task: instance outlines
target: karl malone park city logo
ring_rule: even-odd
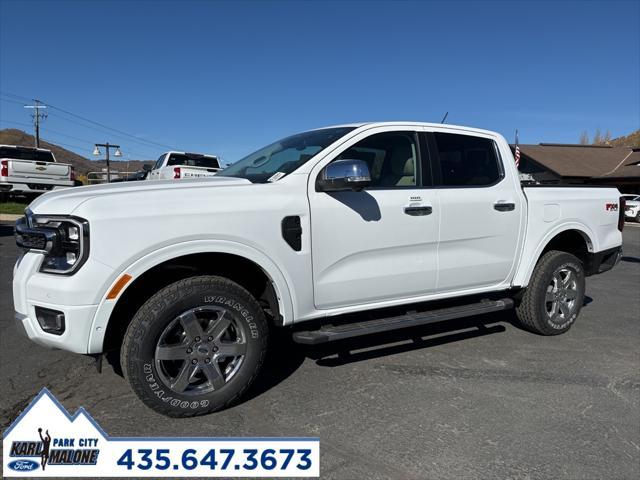
[[[69,470],[84,466],[95,466],[98,461],[101,446],[105,441],[105,434],[84,409],[80,408],[72,417],[47,389],[43,389],[39,394],[14,422],[4,434],[3,441],[3,458],[4,476],[37,471],[38,476],[67,476]]]
[[[45,387],[44,387],[2,435],[3,464],[2,477],[88,477],[92,478],[103,477],[226,477],[319,477],[319,438],[253,437],[110,437],[82,406],[72,416]]]

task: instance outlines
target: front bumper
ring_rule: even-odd
[[[96,311],[100,299],[96,297],[96,293],[112,273],[111,269],[97,262],[87,261],[75,275],[63,276],[38,272],[44,255],[34,252],[27,252],[18,261],[14,269],[13,290],[16,327],[31,340],[40,345],[84,354],[89,353],[89,340]],[[65,317],[65,331],[59,335],[44,331],[38,322],[36,316],[36,306],[62,312]]]

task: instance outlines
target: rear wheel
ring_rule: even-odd
[[[257,376],[265,357],[268,333],[268,326],[262,310],[254,298],[241,286],[224,278],[212,276],[200,276],[182,280],[166,287],[150,298],[135,315],[126,333],[121,353],[121,361],[125,376],[138,396],[147,406],[167,416],[182,417],[205,414],[224,408],[240,398]]]
[[[576,320],[584,301],[585,283],[585,276],[582,264],[576,257],[565,252],[555,251],[549,251],[540,260],[536,266],[529,284],[516,311],[519,320],[523,327],[533,332],[543,335],[556,335],[566,332]]]

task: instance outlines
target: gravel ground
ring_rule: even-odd
[[[293,345],[285,338],[278,340],[260,381],[241,404],[222,412],[197,419],[166,419],[145,408],[109,364],[99,376],[89,358],[43,348],[15,335],[10,275],[17,252],[10,225],[0,226],[0,370],[1,376],[0,423],[3,431],[41,388],[46,385],[71,412],[83,405],[111,436],[319,436],[321,440],[321,478],[439,478],[469,478],[640,479],[640,227],[630,224],[624,232],[624,259],[613,271],[587,279],[587,302],[574,328],[560,337],[539,337],[513,326],[513,313],[484,316],[359,340],[323,348],[304,348]]]

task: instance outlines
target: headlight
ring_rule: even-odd
[[[78,217],[62,216],[44,216],[32,215],[29,210],[25,219],[21,219],[16,222],[16,242],[20,247],[43,252],[45,256],[40,269],[42,272],[68,275],[74,273],[87,259],[89,252],[89,225],[87,221]]]

